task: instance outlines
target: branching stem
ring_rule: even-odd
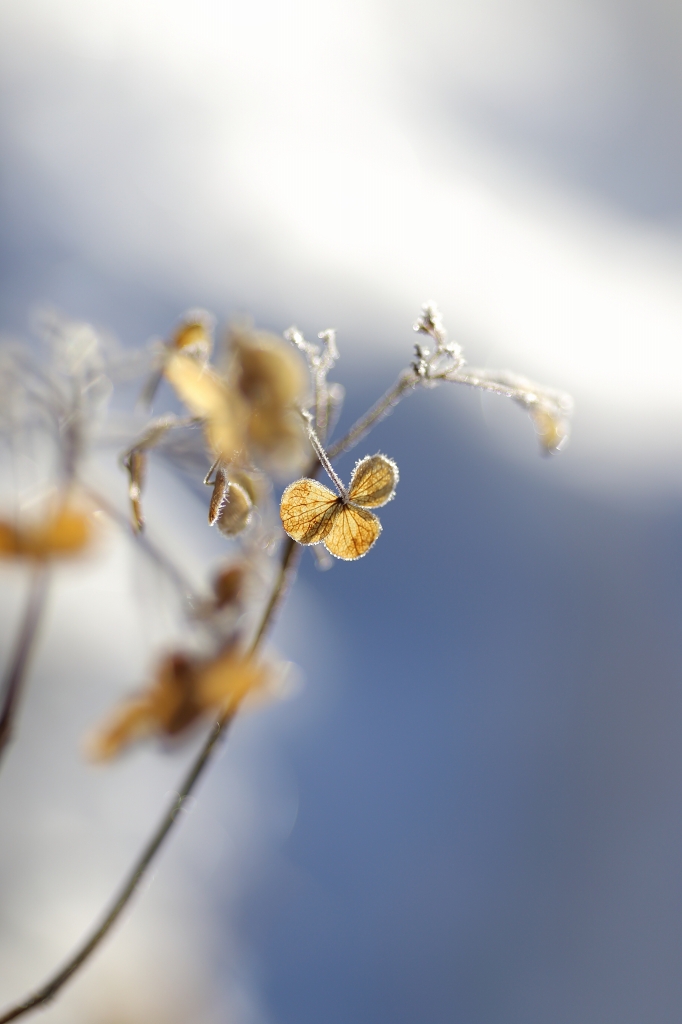
[[[2,704],[0,712],[0,761],[12,739],[14,720],[19,704],[28,667],[34,647],[42,617],[47,592],[48,570],[45,564],[40,563],[33,567],[28,598],[20,630],[2,688]]]

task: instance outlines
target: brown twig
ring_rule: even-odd
[[[6,1011],[0,1018],[0,1024],[6,1024],[50,1001],[92,954],[109,932],[133,896],[146,872],[177,820],[189,797],[209,763],[218,744],[226,735],[235,713],[232,709],[217,720],[199,754],[182,782],[178,792],[100,923],[60,970],[32,994]],[[250,648],[252,654],[260,646],[292,579],[300,548],[288,537],[283,545],[279,571]]]
[[[28,668],[41,620],[47,592],[48,570],[44,564],[37,564],[32,572],[29,594],[20,630],[2,688],[2,706],[0,712],[0,761],[12,739],[14,722]]]

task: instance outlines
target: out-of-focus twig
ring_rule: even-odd
[[[35,646],[46,598],[48,579],[48,567],[43,563],[39,563],[32,570],[29,594],[19,634],[6,674],[2,689],[0,716],[0,761],[12,738],[14,722],[31,656]]]
[[[376,423],[389,414],[407,392],[415,388],[419,382],[419,378],[413,370],[409,369],[403,372],[392,387],[353,425],[346,435],[328,447],[327,452],[330,459],[335,458],[354,447],[372,428]]]

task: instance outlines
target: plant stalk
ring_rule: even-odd
[[[39,563],[33,568],[30,584],[29,594],[20,630],[2,688],[2,704],[0,712],[0,761],[3,756],[12,738],[15,719],[19,704],[31,656],[34,650],[47,594],[48,570],[45,564]]]

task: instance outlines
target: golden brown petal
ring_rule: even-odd
[[[241,328],[232,328],[229,339],[231,356],[228,378],[248,410],[246,417],[246,429],[249,451],[254,460],[276,470],[293,469],[303,464],[309,452],[309,444],[302,420],[296,409],[305,402],[309,384],[305,364],[296,351],[275,335]]]
[[[129,700],[113,711],[99,728],[86,739],[86,753],[92,760],[99,761],[110,760],[132,743],[154,732],[156,723],[148,697],[145,695]]]
[[[206,438],[213,452],[224,457],[228,461],[232,460],[243,444],[240,420],[239,400],[231,392],[223,380],[209,367],[200,365],[196,360],[182,352],[171,354],[164,367],[164,374],[181,400],[193,415],[206,421]]]
[[[149,692],[149,702],[159,730],[168,735],[174,735],[182,731],[199,718],[205,709],[199,693],[198,682],[198,665],[197,660],[181,652],[169,655],[161,662],[155,683]]]
[[[265,492],[264,481],[262,475],[255,473],[250,473],[230,466],[229,474],[230,480],[240,485],[247,493],[253,505],[257,505],[263,498]]]
[[[81,511],[63,505],[41,521],[16,526],[6,522],[0,522],[0,557],[20,557],[38,560],[46,560],[53,557],[67,557],[81,552],[88,544],[92,537],[92,524],[88,515]]]
[[[262,688],[269,674],[266,668],[257,662],[253,656],[245,655],[233,647],[220,654],[213,660],[204,664],[200,671],[200,693],[202,701],[207,708],[219,708],[223,711],[235,712],[247,695]]]
[[[365,508],[374,508],[381,507],[393,498],[399,477],[398,467],[392,460],[381,454],[365,457],[356,464],[350,483],[349,496],[352,502]]]
[[[164,658],[159,665],[155,679],[148,691],[128,699],[108,717],[100,728],[90,738],[86,746],[91,757],[97,760],[108,760],[137,740],[153,734],[174,736],[183,732],[210,711],[234,713],[247,695],[263,688],[269,677],[269,670],[233,646],[212,658],[202,660],[179,651]]]
[[[225,536],[233,536],[241,532],[248,524],[253,506],[249,496],[242,486],[230,480],[226,486],[223,500],[214,523]]]
[[[372,513],[355,505],[349,504],[339,507],[339,511],[332,524],[331,528],[324,539],[325,546],[333,556],[344,560],[353,560],[365,555],[377,540],[382,528],[378,517]]]
[[[229,342],[233,356],[232,371],[236,387],[253,409],[267,410],[273,406],[290,406],[303,400],[308,387],[308,379],[305,365],[298,353],[281,338],[267,332],[241,329],[232,327]]]
[[[326,487],[313,479],[301,479],[288,486],[283,493],[280,506],[280,514],[284,528],[288,535],[301,544],[315,544],[323,541],[331,529],[335,519],[341,508],[341,500]]]
[[[198,316],[186,318],[178,327],[171,338],[170,347],[206,362],[210,356],[213,345],[209,316]]]

